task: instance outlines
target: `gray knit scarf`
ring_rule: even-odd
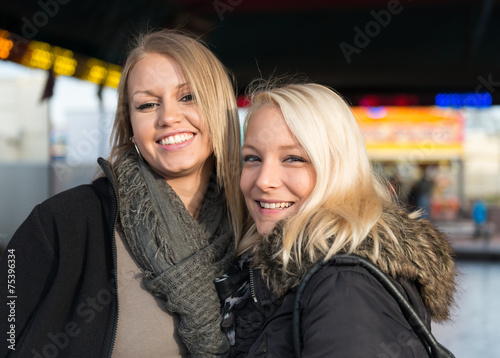
[[[225,357],[229,351],[229,344],[220,327],[222,319],[220,305],[213,281],[217,277],[222,275],[229,267],[234,257],[233,236],[227,215],[224,197],[219,192],[216,182],[215,174],[211,176],[198,220],[192,217],[175,192],[167,183],[164,178],[152,171],[146,163],[139,159],[135,152],[129,151],[115,164],[114,168],[120,200],[120,221],[127,242],[133,255],[143,272],[143,281],[150,292],[164,300],[167,310],[178,315],[180,320],[177,330],[191,357]]]

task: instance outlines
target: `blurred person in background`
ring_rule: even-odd
[[[415,183],[410,194],[411,201],[410,205],[416,210],[421,210],[423,218],[430,218],[431,208],[431,200],[435,184],[434,181],[435,171],[435,167],[432,165],[422,165],[421,170],[422,174],[418,182]]]
[[[15,265],[15,322],[7,322],[10,307],[4,304],[0,308],[3,333],[14,327],[10,343],[1,345],[0,357],[11,357],[224,357],[229,351],[229,344],[220,327],[222,317],[213,279],[226,271],[234,258],[234,237],[241,233],[244,204],[238,185],[241,158],[239,125],[234,91],[227,72],[217,58],[202,43],[191,37],[171,30],[161,30],[140,36],[125,63],[118,91],[118,106],[114,126],[112,151],[109,161],[99,158],[103,174],[91,184],[78,187],[54,196],[36,207],[10,240],[7,250],[12,256],[4,255],[1,262],[1,280],[6,283],[8,268]],[[2,297],[13,296],[2,283]]]
[[[489,231],[487,225],[487,206],[484,200],[480,199],[475,200],[472,206],[472,216],[474,223],[475,228],[473,238],[476,239],[481,237],[488,241],[489,237]]]

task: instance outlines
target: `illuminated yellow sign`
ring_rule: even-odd
[[[92,58],[86,62],[86,69],[84,73],[83,78],[89,81],[93,82],[97,84],[101,84],[106,76],[107,72],[106,67],[104,62],[96,59]]]
[[[451,109],[445,109],[437,107],[354,107],[352,110],[359,122],[370,157],[382,159],[394,159],[404,157],[416,157],[413,159],[440,159],[460,157],[462,153],[463,133],[463,119],[459,111]]]
[[[57,75],[62,75],[71,76],[75,73],[77,62],[73,57],[73,52],[69,50],[60,48],[58,47],[54,47],[52,52],[54,56],[54,73]]]
[[[28,49],[22,59],[21,64],[29,67],[42,69],[47,70],[52,67],[52,55],[50,51],[50,45],[40,42],[33,41],[28,44]]]
[[[0,59],[9,60],[16,62],[28,67],[46,70],[52,69],[55,75],[73,76],[85,80],[101,85],[117,88],[121,75],[122,67],[117,65],[108,63],[104,61],[79,55],[77,56],[70,50],[48,44],[43,42],[23,40],[18,46],[16,53],[22,55],[18,56],[13,56],[13,48],[17,45],[8,31],[0,29]]]
[[[106,77],[104,85],[107,86],[114,88],[117,88],[121,77],[122,69],[120,66],[114,65],[109,65],[108,68],[107,77]]]

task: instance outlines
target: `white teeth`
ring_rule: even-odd
[[[182,134],[178,134],[174,136],[170,136],[162,139],[160,142],[161,145],[174,144],[179,144],[184,142],[192,138],[195,135],[192,133],[184,133]]]
[[[259,203],[262,208],[271,209],[282,209],[290,207],[292,204],[293,206],[293,202],[280,202],[274,203],[260,202],[259,200]]]

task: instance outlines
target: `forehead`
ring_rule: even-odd
[[[267,147],[274,146],[278,147],[287,146],[299,146],[298,142],[288,126],[280,109],[277,105],[264,105],[253,113],[248,122],[245,135],[245,144],[251,144],[254,146],[259,146],[264,145]]]
[[[180,64],[173,58],[169,56],[153,53],[147,54],[136,63],[131,70],[129,76],[129,86],[141,86],[152,87],[166,85],[174,83],[184,83],[186,76]]]

